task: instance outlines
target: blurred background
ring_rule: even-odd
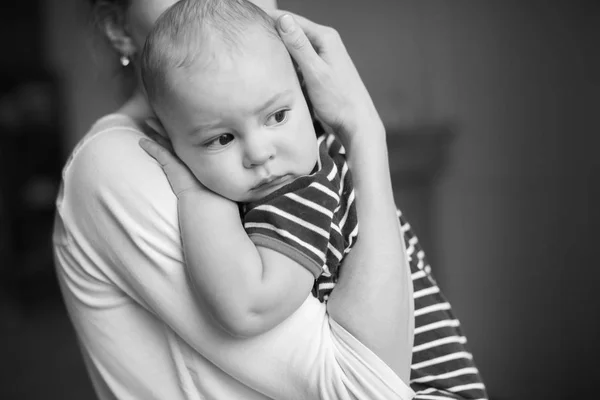
[[[428,251],[435,276],[459,316],[492,400],[593,398],[600,334],[595,320],[600,316],[598,260],[600,213],[598,137],[600,133],[600,4],[596,1],[518,1],[280,0],[279,5],[339,30],[387,126],[397,203],[404,210]],[[94,37],[86,0],[34,0],[3,3],[0,27],[1,57],[0,72],[0,399],[94,399],[54,277],[50,244],[54,199],[58,189],[61,168],[71,150],[96,118],[117,108],[122,100],[117,62]]]

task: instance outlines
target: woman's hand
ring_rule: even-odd
[[[383,125],[370,96],[355,67],[338,33],[332,28],[317,24],[303,17],[279,10],[267,10],[271,17],[277,20],[277,29],[287,49],[300,68],[312,104],[317,118],[333,129],[347,148],[357,142],[364,139],[373,140],[375,132],[385,136]]]
[[[408,383],[412,353],[414,317],[411,276],[401,230],[397,220],[383,126],[370,97],[339,36],[333,29],[318,25],[304,18],[279,12],[269,12],[277,21],[278,31],[288,50],[301,69],[316,116],[335,130],[345,146],[356,193],[356,207],[360,228],[360,238],[344,260],[337,284],[328,301],[327,309],[329,316],[369,348],[393,369],[400,378]]]
[[[144,138],[139,141],[140,146],[152,157],[157,161],[162,168],[168,180],[175,195],[179,197],[184,193],[191,190],[207,190],[196,178],[192,173],[174,153],[171,144],[159,123],[152,119],[146,122],[148,129],[144,130],[149,139]]]

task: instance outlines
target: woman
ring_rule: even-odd
[[[407,380],[412,340],[399,340],[393,335],[411,328],[410,310],[390,306],[407,300],[406,271],[388,270],[388,274],[373,274],[370,264],[387,266],[380,253],[371,248],[353,250],[344,269],[351,272],[342,284],[369,284],[379,289],[348,317],[374,322],[385,320],[377,329],[366,330],[357,336],[370,350],[348,334],[341,339],[330,328],[322,304],[309,300],[288,320],[258,340],[248,341],[227,337],[215,326],[188,283],[179,236],[176,201],[160,168],[137,145],[144,122],[152,116],[141,88],[114,114],[101,118],[76,148],[64,169],[63,189],[57,201],[57,216],[54,238],[59,281],[95,388],[101,398],[213,398],[218,399],[241,398],[409,398],[413,395],[400,378]],[[449,310],[449,306],[439,297],[437,288],[418,264],[425,262],[412,238],[408,254],[418,254],[411,262],[415,292],[428,295],[417,297],[417,321],[412,385],[422,398],[480,398],[486,395]],[[314,52],[301,28],[280,32],[285,43],[303,71],[316,112],[332,122],[344,120],[342,139],[359,131],[382,132],[381,122],[339,39],[331,40],[330,30],[301,20],[318,53]],[[160,0],[94,1],[97,10],[102,10],[101,26],[125,66],[137,68],[136,58],[147,34],[159,14],[176,1]],[[396,225],[382,222],[391,220],[391,188],[389,184],[376,192],[363,185],[362,203],[383,206],[388,215],[380,220],[361,219],[362,237],[373,237],[377,231],[387,232],[388,241],[400,240]],[[350,109],[370,111],[341,116],[328,105],[341,96],[350,100]],[[423,339],[417,335],[430,331],[437,321],[442,342]],[[369,165],[372,155],[360,151],[370,146],[357,146],[349,152]],[[373,380],[388,386],[394,397],[387,397],[367,384]],[[290,343],[290,332],[303,330],[306,341]],[[433,376],[434,367],[452,360],[458,364],[444,365],[445,376]],[[341,362],[347,346],[356,357],[347,366]],[[371,171],[388,174],[385,156]],[[334,85],[333,77],[343,78],[344,88]],[[314,386],[306,381],[302,376],[313,376]],[[383,134],[378,139],[385,150]]]

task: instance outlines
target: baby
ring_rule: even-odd
[[[339,265],[357,238],[358,228],[351,177],[341,144],[331,135],[325,134],[313,120],[294,65],[269,16],[248,1],[183,0],[177,3],[163,14],[148,38],[142,57],[142,77],[151,105],[166,131],[175,152],[207,190],[203,200],[188,200],[179,195],[179,210],[186,261],[198,275],[192,277],[217,320],[227,330],[237,335],[252,336],[268,330],[289,316],[311,293],[325,302],[336,281]],[[250,328],[236,329],[238,303],[250,302],[260,303],[264,310],[256,315],[268,314],[269,304],[279,308]],[[214,193],[239,203],[239,214],[215,209],[215,221],[193,221],[198,207],[211,207],[211,197]],[[258,293],[252,291],[249,271],[259,271],[263,278],[271,274],[273,281]],[[248,287],[244,292],[217,293],[212,284],[224,279],[236,280],[234,287]]]

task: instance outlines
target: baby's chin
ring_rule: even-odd
[[[209,190],[218,195],[233,202],[240,203],[250,203],[258,201],[269,195],[268,194],[258,193],[260,192],[255,192],[250,189],[242,193],[232,193],[222,189],[218,188],[212,188],[208,185],[204,184]]]
[[[291,174],[287,174],[279,179],[271,186],[265,188],[259,189],[250,189],[240,202],[241,203],[245,203],[256,202],[265,198],[287,186],[296,180],[297,176]]]

